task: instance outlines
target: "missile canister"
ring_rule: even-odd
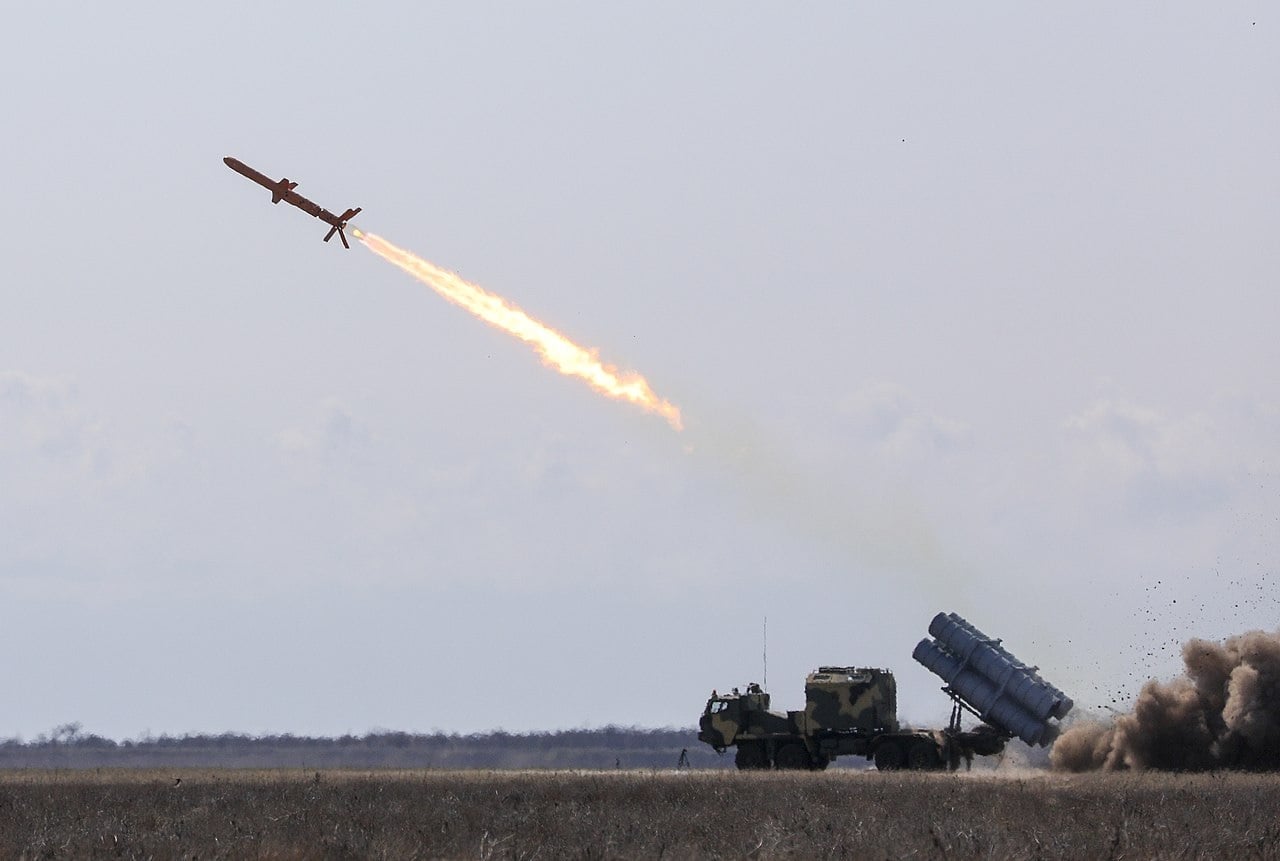
[[[963,629],[967,631],[980,641],[985,641],[998,653],[1013,663],[1022,664],[1010,652],[1003,647],[1000,640],[989,637],[965,619],[954,613],[948,613],[947,618]],[[1062,691],[1039,676],[1034,667],[1026,667],[1027,672],[1040,684],[1050,691],[1059,702],[1053,712],[1053,716],[1063,719],[1073,707],[1073,700]]]
[[[946,681],[952,690],[977,710],[984,720],[1015,735],[1028,744],[1046,746],[1058,736],[1058,727],[1032,715],[997,684],[980,674],[963,660],[936,641],[925,639],[920,642],[913,652],[913,658]]]
[[[1050,717],[1064,718],[1073,706],[1073,701],[1063,692],[1040,677],[1034,668],[1028,667],[1000,645],[999,641],[989,637],[957,614],[938,613],[930,623],[929,632],[948,650],[1022,706],[1035,718],[1042,721]]]

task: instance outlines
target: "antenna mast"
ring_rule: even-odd
[[[763,624],[763,648],[762,652],[763,664],[763,674],[762,685],[764,690],[768,691],[767,678],[767,616],[765,614]]]

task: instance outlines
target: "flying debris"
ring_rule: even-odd
[[[286,178],[275,181],[232,157],[224,157],[224,163],[230,168],[271,191],[273,205],[284,201],[323,221],[331,227],[323,241],[328,242],[336,232],[345,248],[350,248],[344,231],[349,220],[361,211],[360,207],[348,209],[340,215],[335,215],[292,190],[299,184]]]

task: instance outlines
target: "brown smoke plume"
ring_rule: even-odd
[[[1105,770],[1201,770],[1225,768],[1280,770],[1280,634],[1255,631],[1230,638],[1221,644],[1199,639],[1189,640],[1182,648],[1185,676],[1168,683],[1151,680],[1144,685],[1132,713],[1117,717],[1112,724],[1084,723],[1069,727],[1056,742],[1050,759],[1055,768],[1072,771]]]

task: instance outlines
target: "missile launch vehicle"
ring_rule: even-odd
[[[1000,753],[1014,736],[1031,745],[1048,746],[1059,734],[1056,722],[1072,709],[1072,700],[1038,675],[1037,668],[1024,665],[1001,645],[955,614],[938,613],[928,629],[933,638],[920,641],[912,656],[947,683],[942,689],[952,701],[951,721],[944,729],[911,729],[898,726],[895,681],[889,669],[823,665],[806,677],[804,709],[784,712],[771,710],[771,696],[754,683],[743,692],[735,689],[729,694],[712,693],[700,720],[698,738],[721,753],[734,746],[738,769],[823,769],[838,756],[861,756],[873,761],[879,770],[957,768],[961,761]],[[961,727],[965,712],[982,721],[971,730]]]

